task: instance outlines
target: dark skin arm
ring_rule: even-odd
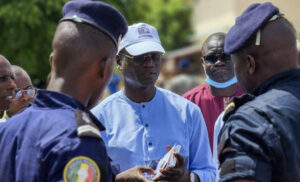
[[[163,177],[161,176],[155,179],[154,181],[161,181],[180,182],[190,182],[190,171],[187,170],[185,166],[184,159],[179,153],[175,152],[172,154],[176,157],[177,161],[176,165],[175,167],[171,167],[167,166],[165,169],[161,169],[160,172],[164,175]],[[199,176],[195,175],[196,177],[195,181],[198,182],[200,182]],[[167,146],[167,149],[168,151],[172,148],[169,146]]]

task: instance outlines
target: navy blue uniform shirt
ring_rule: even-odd
[[[88,109],[76,100],[66,95],[60,93],[43,90],[39,90],[34,103],[21,113],[13,117],[5,123],[0,126],[0,182],[11,182],[15,181],[22,182],[35,182],[58,181],[76,181],[79,179],[85,181],[95,181],[108,182],[112,181],[111,168],[104,144],[99,133],[104,128],[96,118],[90,113]]]
[[[297,69],[282,73],[275,76],[266,81],[259,86],[254,93],[254,97],[250,97],[246,95],[236,100],[235,105],[242,105],[229,116],[224,116],[225,122],[220,134],[218,153],[221,166],[220,181],[222,182],[242,178],[255,180],[259,182],[291,182],[300,181],[300,84],[300,70]],[[246,102],[241,104],[238,102]]]

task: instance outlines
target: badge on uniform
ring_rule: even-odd
[[[64,181],[65,182],[99,182],[101,177],[101,173],[98,166],[96,162],[89,158],[84,156],[77,156],[79,157],[72,158],[67,164],[64,169],[63,175]]]
[[[223,121],[226,122],[233,113],[235,113],[235,112],[238,108],[244,104],[249,101],[251,101],[256,97],[253,95],[249,94],[245,94],[243,95],[238,97],[234,97],[227,106],[224,111],[225,112],[223,117]]]
[[[80,137],[87,137],[100,138],[101,140],[101,136],[99,128],[97,127],[95,123],[93,123],[93,122],[89,116],[86,112],[80,110],[76,110],[75,112],[75,116],[77,124],[77,135]]]

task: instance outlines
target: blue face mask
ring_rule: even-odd
[[[206,78],[205,82],[212,86],[216,88],[225,88],[235,83],[237,83],[237,80],[235,76],[231,79],[225,82],[221,83],[214,81],[211,79],[210,79],[208,75],[206,75]]]

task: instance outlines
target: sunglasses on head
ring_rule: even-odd
[[[25,93],[29,98],[34,98],[34,97],[36,93],[36,89],[31,87],[28,88],[24,90],[19,88],[16,88],[14,91],[15,95],[15,99],[19,99],[23,97]]]
[[[215,64],[218,60],[222,61],[226,61],[232,59],[229,57],[231,56],[224,53],[220,53],[222,54],[212,54],[205,56],[202,57],[202,60],[206,63],[211,64]]]
[[[130,60],[131,60],[137,64],[142,64],[146,61],[151,59],[152,61],[156,63],[162,60],[163,54],[159,53],[149,53],[137,56],[131,56],[126,54],[120,53],[119,54],[119,55],[123,55],[124,56]]]

